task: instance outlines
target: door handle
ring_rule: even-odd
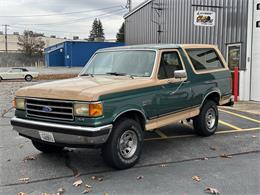
[[[188,84],[191,82],[187,80],[182,83]]]

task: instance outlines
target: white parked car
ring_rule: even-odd
[[[32,79],[38,77],[39,73],[37,72],[32,72],[28,70],[25,68],[11,68],[9,71],[5,72],[0,72],[0,81],[3,80],[20,79],[25,79],[25,81],[32,81]]]

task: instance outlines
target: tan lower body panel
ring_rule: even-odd
[[[193,117],[199,115],[200,111],[200,108],[198,107],[190,109],[165,116],[161,117],[151,120],[147,121],[146,125],[145,127],[146,131],[151,131],[158,128],[165,126],[166,126],[173,123],[178,122],[181,120],[182,120]]]
[[[223,96],[219,103],[219,105],[223,105],[229,103],[231,98],[231,96],[225,96],[224,98]]]

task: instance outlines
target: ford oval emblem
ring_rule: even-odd
[[[51,112],[52,110],[52,108],[48,106],[45,106],[41,109],[45,112]]]

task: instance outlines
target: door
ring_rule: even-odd
[[[159,98],[160,99],[158,112],[159,116],[171,114],[185,109],[189,107],[191,103],[190,101],[191,92],[191,88],[186,76],[186,78],[178,79],[174,78],[174,72],[177,70],[186,70],[178,50],[170,50],[168,51],[163,51],[161,55],[161,59],[159,68],[158,73],[158,78],[160,83],[162,84],[161,87]]]
[[[251,100],[258,101],[260,101],[260,75],[260,50],[260,5],[260,0],[254,0],[254,11],[253,24],[252,51],[252,67],[251,74],[252,72],[251,79]]]
[[[22,73],[20,69],[13,69],[9,71],[8,74],[8,79],[18,79],[22,77]]]

